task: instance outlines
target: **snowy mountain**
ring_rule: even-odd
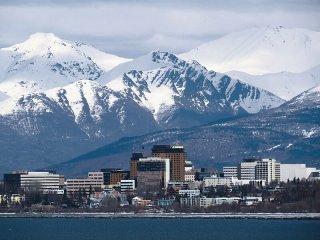
[[[188,52],[178,55],[184,59],[191,59],[197,61],[209,69],[221,72],[238,71],[256,75],[271,73],[276,73],[284,71],[296,73],[305,71],[319,64],[320,64],[320,32],[317,32],[305,29],[291,29],[280,26],[276,27],[254,28],[238,32],[232,33],[223,37],[204,44]]]
[[[244,158],[255,157],[275,158],[284,163],[299,163],[303,162],[319,168],[320,164],[319,144],[320,138],[320,128],[319,124],[320,114],[320,85],[303,93],[277,108],[268,110],[260,113],[222,122],[184,129],[176,130],[168,130],[132,138],[125,138],[82,155],[66,162],[50,166],[69,175],[77,175],[85,173],[90,166],[94,165],[98,169],[105,166],[127,167],[132,151],[142,151],[148,155],[151,149],[154,144],[172,144],[185,146],[188,154],[188,158],[192,160],[195,165],[199,167],[211,166],[220,167],[236,164]]]
[[[63,40],[50,33],[37,33],[30,36],[25,42],[6,48],[0,49],[0,88],[2,92],[10,96],[18,95],[27,92],[37,92],[42,91],[56,87],[61,87],[79,80],[84,79],[95,80],[113,67],[128,60],[102,52],[90,46]]]
[[[172,54],[165,52],[157,51],[132,61],[124,63],[114,68],[98,81],[104,81],[111,89],[122,92],[133,97],[140,105],[148,109],[153,113],[156,120],[162,124],[166,124],[172,120],[181,122],[185,119],[191,118],[194,119],[198,118],[200,124],[212,120],[232,116],[243,113],[255,113],[265,109],[276,107],[283,103],[283,100],[266,91],[240,81],[232,79],[226,75],[207,70],[196,61],[185,61]],[[117,77],[110,81],[108,76]]]
[[[31,93],[16,97],[12,97],[4,101],[0,102],[0,116],[2,116],[2,122],[15,131],[20,135],[42,135],[51,136],[55,138],[75,138],[80,136],[87,138],[102,138],[109,142],[123,136],[134,135],[149,132],[157,127],[151,113],[142,108],[131,99],[100,84],[94,81],[86,80],[82,80],[61,88],[52,89],[42,93]]]
[[[186,62],[167,52],[154,52],[148,55],[149,60],[158,68],[148,71],[131,70],[120,77],[108,82],[106,86],[92,80],[81,80],[65,86],[51,89],[43,92],[27,93],[9,98],[0,103],[0,115],[3,123],[21,135],[45,135],[57,138],[83,137],[93,139],[104,139],[109,142],[124,136],[140,135],[146,133],[172,127],[177,128],[199,125],[205,123],[238,115],[252,113],[279,106],[284,101],[268,92],[233,79],[225,75],[213,72],[209,72],[197,62]],[[65,126],[69,126],[66,131]]]
[[[283,72],[260,75],[251,75],[246,73],[234,71],[226,73],[230,76],[235,79],[239,79],[251,85],[257,86],[270,92],[283,99],[288,100],[298,95],[302,92],[314,87],[320,84],[320,65],[318,65],[304,72],[298,73]]]

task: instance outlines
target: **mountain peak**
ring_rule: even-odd
[[[319,45],[320,37],[320,33],[306,29],[292,28],[286,28],[282,26],[267,26],[262,28],[253,28],[229,34],[225,36],[207,43],[178,56],[184,59],[191,59],[196,60],[209,69],[220,72],[239,71],[251,74],[258,75],[269,73],[276,73],[284,71],[297,73],[305,71],[319,64],[320,60],[320,49]]]
[[[46,33],[42,32],[38,32],[30,35],[28,40],[36,41],[40,41],[55,40],[61,40],[61,39],[57,37],[54,33]]]
[[[67,44],[67,42],[61,39],[54,34],[52,33],[43,33],[39,32],[37,33],[31,34],[27,40],[19,44],[13,46],[18,48],[23,49],[30,51],[30,50],[38,48],[42,49],[48,47],[52,47],[52,45],[58,44],[64,46],[68,45]]]

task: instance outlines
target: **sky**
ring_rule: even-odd
[[[306,28],[320,32],[320,0],[197,0],[193,1],[181,0],[164,0],[160,1],[146,0],[135,1],[131,0],[40,0],[0,0],[0,47],[6,47],[24,41],[32,34],[38,32],[51,32],[63,39],[89,44],[104,51],[128,58],[134,58],[156,50],[164,50],[176,53],[181,53],[196,47],[201,44],[218,38],[235,31],[240,31],[251,27],[280,26],[291,28]]]

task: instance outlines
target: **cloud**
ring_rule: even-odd
[[[320,19],[319,15],[320,7],[318,1],[289,0],[285,1],[255,1],[251,0],[211,1],[200,0],[196,1],[150,1],[112,1],[56,0],[29,1],[15,0],[2,0],[0,4],[0,47],[7,46],[22,41],[35,32],[52,32],[61,37],[69,40],[88,43],[106,51],[127,57],[136,57],[156,49],[165,49],[178,53],[188,50],[200,44],[231,32],[253,27],[271,25],[283,25],[289,27],[299,27],[308,28],[320,31]]]

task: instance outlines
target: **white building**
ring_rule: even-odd
[[[202,197],[198,200],[200,200],[199,205],[200,203],[200,207],[207,208],[207,207],[215,205],[215,199],[213,198]]]
[[[188,182],[194,182],[195,180],[195,170],[192,169],[190,170],[185,171],[185,181]]]
[[[194,190],[179,190],[179,195],[183,196],[187,195],[188,199],[189,198],[195,197],[200,195],[200,190],[198,189]]]
[[[266,186],[266,180],[243,180],[236,178],[231,178],[231,186],[236,186],[251,185],[259,187],[263,187]]]
[[[246,159],[244,160],[239,165],[239,175],[241,180],[255,180],[256,178],[256,168],[257,160],[255,159]]]
[[[238,167],[236,166],[233,166],[229,167],[223,167],[223,169],[224,177],[228,178],[235,177],[233,178],[238,178]]]
[[[21,174],[20,178],[21,188],[25,189],[26,190],[58,190],[59,188],[60,183],[59,178],[60,178],[59,174],[56,174],[48,172],[28,172]]]
[[[230,204],[238,204],[241,200],[241,198],[237,197],[232,197],[228,198],[224,197],[219,197],[221,198],[215,198],[215,205]]]
[[[269,183],[273,181],[280,181],[280,164],[277,160],[273,159],[261,159],[256,162],[256,180],[266,180],[267,183]]]
[[[133,192],[136,189],[135,184],[135,180],[121,180],[120,185],[121,193],[129,192]]]
[[[214,176],[210,176],[212,177],[205,177],[203,180],[205,188],[206,187],[213,186],[211,187],[222,186],[230,186],[232,182],[232,178],[220,177]]]
[[[200,205],[200,198],[198,197],[191,197],[193,198],[187,197],[181,197],[180,199],[180,203],[181,207],[199,207]]]
[[[273,159],[245,159],[240,163],[238,167],[239,172],[238,172],[241,180],[266,180],[266,183],[269,183],[273,181],[280,181],[280,164],[277,160]]]
[[[315,168],[308,168],[307,169],[306,164],[282,164],[281,163],[280,168],[281,181],[285,182],[289,179],[291,182],[294,178],[298,179],[299,178],[300,180],[304,179],[308,179],[312,172],[317,172],[317,169]]]
[[[244,204],[248,206],[256,204],[262,202],[262,197],[256,197],[248,196],[244,196],[242,200],[244,203]]]
[[[192,170],[193,170],[193,166],[192,161],[188,160],[186,160],[185,163],[185,172]]]

